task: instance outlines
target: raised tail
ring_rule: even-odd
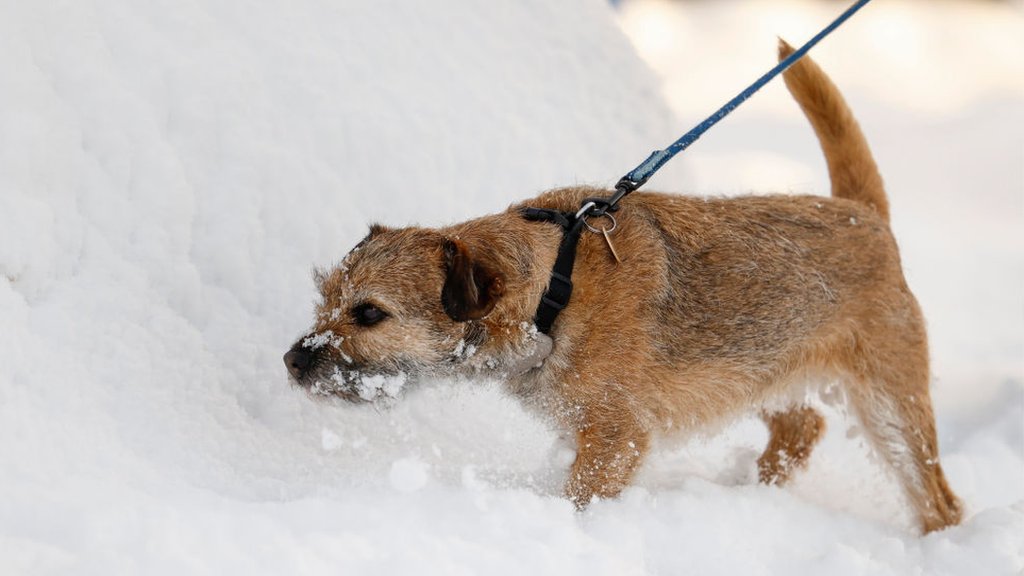
[[[838,89],[816,63],[805,56],[784,72],[784,79],[788,89],[812,125],[825,155],[832,185],[832,196],[854,200],[872,206],[888,223],[889,209],[882,179],[863,133]],[[779,39],[779,60],[783,59],[795,51],[789,44]]]

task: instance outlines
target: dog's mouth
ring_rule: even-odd
[[[339,398],[352,403],[367,403],[395,399],[399,397],[410,379],[406,372],[400,371],[393,374],[371,374],[356,370],[346,370],[336,366],[332,366],[297,382],[293,377],[291,381],[304,389],[311,398],[316,399]]]

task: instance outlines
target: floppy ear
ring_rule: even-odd
[[[474,320],[482,318],[489,314],[504,292],[505,286],[504,277],[473,258],[469,248],[464,242],[456,239],[445,239],[443,245],[446,270],[446,280],[442,290],[442,303],[445,311],[453,320],[460,321]]]
[[[366,238],[370,239],[379,234],[388,230],[388,227],[379,223],[371,223],[369,226],[369,230]]]

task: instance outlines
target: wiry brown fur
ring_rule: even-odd
[[[307,349],[311,366],[293,372],[301,385],[312,386],[333,374],[343,374],[345,385],[328,391],[356,400],[348,385],[372,374],[493,374],[507,376],[509,390],[577,435],[577,456],[565,491],[581,507],[595,496],[613,497],[627,485],[656,433],[697,428],[755,408],[764,410],[772,438],[758,465],[763,482],[781,482],[806,459],[823,429],[823,419],[809,407],[796,405],[781,413],[769,410],[813,380],[838,379],[878,451],[893,465],[926,532],[959,522],[960,509],[940,470],[929,391],[928,353],[922,315],[903,278],[897,248],[890,231],[884,190],[865,140],[835,86],[806,57],[785,74],[787,85],[810,119],[825,151],[833,184],[833,197],[775,196],[710,199],[637,192],[622,203],[613,240],[624,261],[615,263],[602,236],[585,232],[578,247],[572,300],[553,326],[554,349],[540,367],[523,373],[510,369],[537,345],[529,329],[540,297],[545,290],[561,236],[558,226],[524,220],[522,206],[574,211],[583,198],[607,193],[589,188],[558,189],[511,207],[506,212],[439,229],[378,228],[321,281],[323,300],[313,334],[330,334],[331,345]],[[370,327],[353,321],[359,305],[370,303],[387,313],[386,319]],[[780,57],[792,50],[783,43]]]

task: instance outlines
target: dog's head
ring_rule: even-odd
[[[283,359],[294,382],[315,396],[333,396],[356,402],[396,396],[407,380],[423,375],[440,376],[456,373],[488,338],[488,328],[483,321],[506,294],[506,277],[493,254],[436,230],[416,228],[391,229],[373,225],[369,234],[333,269],[316,274],[320,296],[313,331],[298,340]]]

